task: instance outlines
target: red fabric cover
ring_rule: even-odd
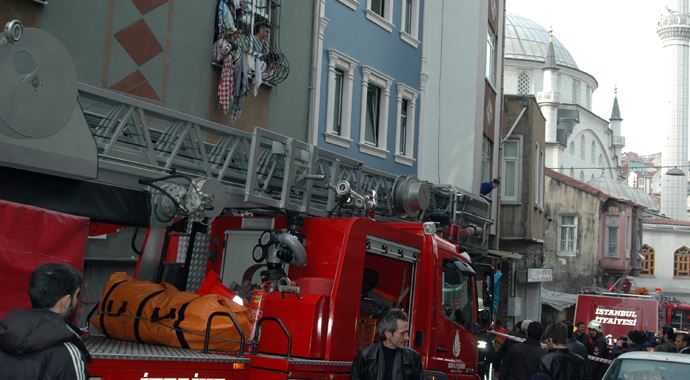
[[[231,300],[237,295],[235,293],[224,286],[218,275],[215,271],[209,270],[206,275],[205,279],[197,290],[195,294],[202,295],[214,294],[223,296]]]
[[[0,280],[0,319],[5,317],[13,308],[30,308],[31,304],[28,295],[28,284],[32,271],[42,264],[50,262],[61,262],[69,264],[82,273],[89,229],[89,219],[35,207],[0,200],[0,269],[2,273]]]

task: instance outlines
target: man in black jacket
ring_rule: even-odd
[[[529,380],[537,371],[540,357],[545,354],[545,350],[541,347],[540,340],[543,330],[542,325],[538,322],[531,322],[527,327],[527,338],[524,342],[513,345],[508,351],[501,364],[500,375],[500,380]]]
[[[543,373],[549,375],[552,380],[580,380],[584,379],[586,374],[585,367],[585,360],[580,356],[569,351],[567,347],[567,327],[562,323],[550,324],[546,330],[545,334],[547,345],[549,352],[542,356],[539,363],[539,373]]]
[[[16,309],[9,313],[5,319],[0,322],[0,379],[70,380],[83,380],[88,377],[85,364],[88,360],[88,352],[76,331],[64,320],[73,313],[77,305],[79,289],[81,284],[81,275],[71,266],[60,263],[49,263],[39,267],[32,273],[29,285],[29,295],[33,308],[29,310]]]
[[[412,349],[405,346],[409,338],[409,327],[407,314],[399,309],[390,309],[379,323],[378,328],[380,341],[360,351],[355,358],[351,371],[351,380],[421,380],[423,374],[420,355]]]

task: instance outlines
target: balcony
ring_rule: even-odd
[[[625,146],[625,137],[621,136],[613,136],[613,145],[617,147],[621,147]]]

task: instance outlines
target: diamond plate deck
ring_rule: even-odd
[[[84,339],[84,342],[93,359],[128,360],[148,360],[210,362],[226,362],[230,363],[239,362],[249,363],[249,358],[226,355],[215,353],[206,354],[199,351],[177,348],[116,340],[98,336],[89,336]]]

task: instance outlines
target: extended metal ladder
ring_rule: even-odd
[[[379,217],[390,219],[434,220],[444,225],[453,223],[463,226],[471,223],[487,231],[490,223],[490,205],[485,199],[453,186],[436,185],[407,176],[395,176],[366,167],[360,162],[274,132],[258,128],[252,134],[107,90],[79,83],[79,102],[98,149],[99,179],[125,186],[141,186],[134,181],[134,177],[154,179],[174,173],[200,178],[214,178],[221,182],[228,197],[224,208],[275,208],[315,216],[325,216],[346,210],[350,215],[366,215],[373,211]],[[350,198],[348,190],[354,195],[368,196],[369,210],[365,204],[367,200],[363,199],[356,206],[348,205],[343,209],[343,198]],[[479,249],[486,249],[486,238],[482,237]],[[345,180],[351,189],[344,188]]]

